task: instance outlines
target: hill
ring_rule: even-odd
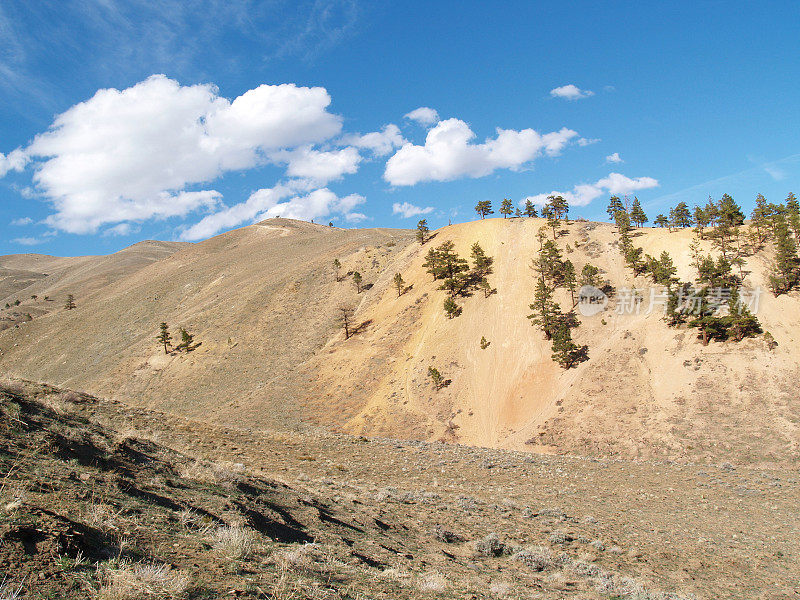
[[[343,230],[275,218],[187,247],[78,299],[78,309],[54,313],[0,334],[0,367],[13,375],[51,382],[215,422],[259,427],[292,426],[306,421],[363,435],[449,441],[472,445],[588,455],[772,464],[794,463],[800,441],[800,403],[793,391],[800,371],[796,341],[800,335],[800,304],[795,293],[774,298],[766,290],[767,249],[745,259],[746,286],[764,288],[756,316],[779,344],[773,350],[760,338],[701,346],[694,330],[668,328],[659,313],[621,314],[628,288],[641,289],[649,301],[649,280],[633,276],[620,255],[615,227],[604,223],[574,222],[565,226],[557,244],[579,271],[587,261],[597,266],[616,291],[602,315],[581,318],[575,341],[588,346],[588,360],[566,371],[552,361],[550,345],[526,318],[535,291],[531,261],[538,251],[537,231],[545,222],[539,219],[488,219],[441,228],[424,246],[413,241],[412,232],[399,230]],[[462,315],[448,320],[441,306],[445,296],[423,266],[428,249],[449,240],[462,257],[476,240],[494,260],[494,272],[488,279],[497,292],[485,298],[481,291],[461,300]],[[650,255],[669,251],[683,280],[692,280],[691,231],[641,228],[633,239]],[[188,328],[202,345],[193,353],[165,355],[154,339],[161,320]],[[338,307],[354,305],[358,333],[346,341],[338,325]],[[358,294],[349,275],[335,282],[331,264],[341,259],[343,274],[358,270],[370,288]],[[429,366],[437,367],[451,384],[436,392],[426,375]],[[411,288],[399,297],[391,279],[399,272]],[[565,309],[572,302],[563,289],[557,299]],[[491,344],[480,348],[482,336]]]
[[[321,431],[304,433],[227,428],[30,382],[0,382],[0,466],[5,474],[0,491],[0,563],[8,575],[0,584],[1,597],[121,600],[235,598],[283,600],[444,599],[584,598],[588,600],[713,600],[741,598],[784,600],[795,597],[798,538],[795,516],[799,490],[796,476],[767,469],[543,456],[449,445],[361,438]]]

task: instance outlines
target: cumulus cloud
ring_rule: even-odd
[[[337,213],[342,214],[346,219],[357,220],[367,217],[361,214],[352,212],[354,208],[366,200],[357,194],[340,197],[325,187],[300,196],[295,186],[291,183],[257,190],[244,202],[223,209],[207,216],[181,233],[180,239],[190,241],[202,239],[212,236],[225,229],[273,217],[279,217],[307,220],[315,219]]]
[[[384,178],[393,185],[412,185],[425,181],[446,181],[462,177],[479,177],[487,175],[500,168],[517,169],[543,154],[555,157],[578,133],[566,128],[543,135],[532,129],[516,130],[497,129],[497,135],[481,144],[470,143],[476,136],[465,122],[458,119],[448,119],[440,122],[428,132],[423,146],[406,143],[387,161]]]
[[[163,75],[155,75],[125,90],[101,89],[90,99],[74,106],[56,118],[48,131],[36,137],[26,153],[42,160],[33,179],[57,210],[47,221],[56,228],[75,233],[91,233],[104,224],[184,215],[201,207],[214,207],[220,196],[214,191],[186,192],[185,187],[210,181],[227,171],[246,169],[266,161],[269,152],[305,146],[329,139],[341,131],[341,118],[327,111],[331,98],[324,88],[299,87],[293,84],[261,85],[230,101],[220,96],[213,85],[183,86]],[[298,169],[311,168],[300,159]]]
[[[620,163],[625,162],[620,157],[618,152],[616,152],[612,154],[605,157],[605,161],[608,163]]]
[[[572,84],[568,84],[563,86],[557,87],[550,91],[550,95],[556,98],[560,98],[568,100],[576,100],[589,97],[594,95],[594,92],[589,90],[583,90]]]
[[[4,177],[9,171],[22,171],[29,162],[29,157],[26,152],[18,148],[5,155],[0,152],[0,177]]]
[[[404,115],[404,118],[414,121],[423,126],[433,125],[439,121],[439,116],[437,111],[428,107],[420,107]]]
[[[332,181],[337,180],[346,174],[351,174],[355,173],[362,158],[355,147],[350,147],[329,151],[318,151],[309,146],[304,146],[294,150],[285,150],[272,154],[271,158],[274,162],[287,165],[286,173],[288,176],[306,180],[310,187],[321,187]]]
[[[348,144],[354,147],[369,150],[376,156],[384,156],[390,153],[396,148],[401,147],[405,142],[398,127],[393,124],[389,124],[384,127],[382,131],[371,132],[363,135],[357,134],[350,134],[342,138],[343,143]]]
[[[401,215],[404,218],[408,218],[431,213],[435,208],[430,206],[426,207],[420,207],[407,202],[401,203],[393,203],[392,209],[392,213]]]
[[[571,192],[554,191],[527,197],[519,204],[523,205],[527,199],[535,204],[542,205],[546,202],[548,196],[563,196],[572,206],[585,206],[595,199],[603,195],[616,196],[623,196],[638,190],[653,188],[659,185],[656,179],[649,177],[630,178],[618,173],[610,173],[607,177],[603,178],[592,184],[580,184],[575,186]]]

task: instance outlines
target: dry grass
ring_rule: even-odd
[[[241,481],[244,472],[243,465],[232,463],[215,463],[199,460],[195,461],[183,467],[180,471],[181,476],[205,483],[229,488],[234,486]]]
[[[234,526],[224,526],[217,529],[214,533],[212,539],[213,546],[216,551],[226,557],[232,559],[241,560],[246,558],[252,554],[258,547],[259,538],[255,531],[244,527]]]
[[[116,568],[105,568],[101,575],[102,584],[99,593],[99,600],[170,600],[184,598],[189,584],[189,577],[181,571],[173,569],[168,565],[122,563]]]

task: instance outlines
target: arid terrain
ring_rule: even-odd
[[[746,257],[744,286],[764,289],[756,316],[778,345],[762,337],[702,346],[694,329],[667,327],[658,311],[620,311],[628,288],[638,288],[648,300],[650,282],[626,269],[612,225],[588,222],[562,223],[558,245],[579,270],[590,261],[613,289],[604,312],[581,318],[574,339],[588,347],[588,359],[567,371],[551,360],[550,344],[527,320],[534,292],[533,266],[542,219],[489,219],[441,228],[423,245],[408,230],[342,229],[283,219],[271,219],[195,244],[144,242],[107,257],[58,258],[35,255],[1,257],[4,330],[0,332],[2,484],[0,559],[7,575],[0,598],[371,598],[790,599],[798,596],[800,402],[797,396],[800,303],[796,291],[774,298],[766,289],[769,247]],[[494,260],[488,296],[479,290],[459,300],[462,314],[449,320],[441,306],[446,295],[423,266],[427,251],[449,240],[465,258],[476,241]],[[691,281],[691,230],[636,229],[635,240],[649,255],[669,251],[682,279]],[[165,351],[156,339],[161,321],[191,331],[197,348],[190,352]],[[353,307],[355,333],[345,340],[340,307]],[[426,371],[438,368],[449,384],[436,390]],[[557,301],[569,306],[569,293],[559,289]],[[68,294],[74,295],[75,309],[63,307]],[[398,272],[405,282],[400,291],[392,282]]]
[[[11,304],[3,316],[29,312],[33,318],[0,332],[0,369],[10,376],[47,382],[130,403],[227,424],[280,427],[308,421],[350,433],[582,455],[693,460],[721,460],[752,464],[795,464],[800,440],[800,405],[796,399],[800,305],[796,291],[776,298],[768,292],[765,273],[770,257],[766,249],[746,258],[744,286],[762,289],[757,317],[778,343],[773,350],[760,338],[701,346],[694,330],[667,328],[659,306],[647,315],[651,282],[625,268],[613,225],[587,222],[565,223],[558,244],[578,270],[591,261],[617,291],[602,314],[582,318],[575,340],[588,346],[588,361],[566,371],[552,361],[550,345],[528,320],[536,282],[530,264],[538,248],[536,233],[543,219],[490,219],[444,227],[422,246],[408,230],[340,229],[283,219],[272,219],[195,244],[148,246],[130,259],[137,246],[103,259],[57,259],[32,255],[5,258],[3,263],[21,271],[49,273],[32,283],[18,275],[5,277],[2,289],[16,289],[0,302]],[[423,268],[427,251],[449,239],[463,257],[476,240],[493,259],[492,296],[477,292],[462,301],[462,315],[448,320],[441,306],[446,294]],[[691,230],[637,229],[635,241],[653,256],[668,250],[683,280],[693,280],[690,245],[695,236]],[[189,329],[201,345],[191,354],[164,354],[155,339],[161,321]],[[638,288],[646,297],[639,314],[618,313],[625,289]],[[339,322],[339,306],[354,306],[359,333],[345,341]],[[426,374],[433,365],[451,384],[436,392]],[[399,272],[409,288],[399,297],[391,279]],[[361,272],[366,289],[358,294],[349,274]],[[66,293],[74,293],[77,308],[68,312],[62,308]],[[341,281],[335,281],[333,259],[341,261]],[[559,289],[559,302],[569,305],[569,293]],[[154,261],[155,249],[166,257]]]
[[[797,471],[731,465],[561,457],[445,444],[358,437],[311,429],[288,431],[223,427],[31,383],[5,382],[2,393],[2,540],[0,560],[6,574],[5,598],[21,586],[27,598],[395,598],[447,598],[718,599],[725,598],[788,599],[796,597],[800,535],[795,514],[800,492]]]

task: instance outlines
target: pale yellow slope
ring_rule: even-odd
[[[798,377],[796,341],[800,328],[800,306],[796,294],[774,298],[765,289],[766,252],[748,258],[746,285],[764,287],[758,315],[765,328],[773,333],[781,346],[770,353],[760,339],[701,347],[693,329],[669,329],[658,311],[645,315],[651,285],[647,277],[634,278],[619,254],[615,229],[608,224],[572,223],[557,243],[579,270],[587,261],[601,268],[620,294],[634,286],[646,296],[640,314],[616,314],[619,298],[612,299],[604,315],[584,318],[574,335],[577,343],[588,345],[590,360],[566,372],[550,361],[551,347],[526,320],[535,285],[530,263],[538,247],[535,236],[543,221],[528,219],[491,219],[442,228],[426,246],[411,245],[362,299],[358,318],[373,323],[363,333],[346,342],[341,335],[332,340],[317,363],[319,403],[312,403],[310,411],[321,422],[339,422],[347,430],[387,436],[407,436],[492,446],[637,456],[675,456],[703,459],[719,455],[735,460],[770,462],[795,459],[799,440],[800,404],[790,393]],[[462,315],[448,320],[441,307],[445,296],[421,266],[428,248],[452,239],[463,257],[477,240],[495,260],[495,274],[489,279],[499,292],[486,299],[481,292],[461,301]],[[691,253],[692,231],[638,230],[634,241],[654,256],[667,249],[684,280],[692,280]],[[435,392],[426,373],[432,365],[453,381],[445,389]],[[414,287],[399,299],[390,282],[396,270]],[[559,300],[565,310],[571,301],[562,291]],[[486,350],[479,349],[481,335],[492,343]],[[707,241],[700,248],[711,251]]]

